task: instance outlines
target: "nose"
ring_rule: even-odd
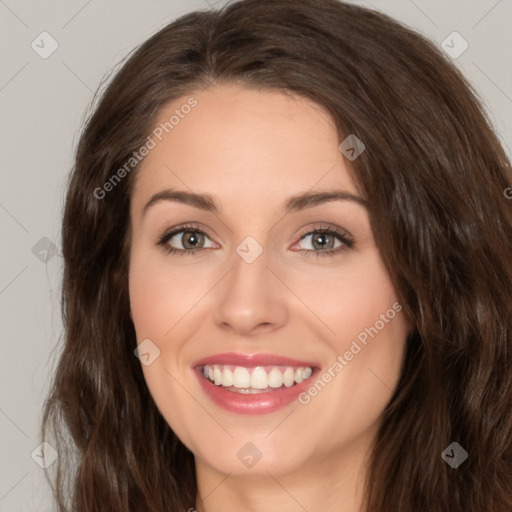
[[[247,336],[274,331],[287,323],[289,311],[286,302],[286,288],[276,277],[275,269],[270,269],[265,249],[260,256],[250,264],[236,253],[233,258],[233,267],[219,286],[214,317],[215,323],[221,328],[239,335]]]

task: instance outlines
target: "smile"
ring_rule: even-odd
[[[256,414],[260,415],[277,411],[297,401],[299,395],[309,387],[310,383],[321,370],[319,363],[303,360],[298,360],[274,354],[254,354],[224,353],[207,357],[196,361],[191,365],[205,395],[215,405],[231,413],[242,414]]]
[[[230,365],[217,364],[213,365],[204,365],[202,369],[203,377],[218,386],[222,386],[228,391],[249,394],[254,394],[268,392],[281,388],[288,388],[302,382],[310,377],[313,371],[311,367],[271,366],[265,366],[247,367]]]

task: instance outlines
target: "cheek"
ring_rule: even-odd
[[[326,366],[338,364],[331,368],[334,383],[324,398],[345,403],[354,403],[355,410],[349,415],[352,419],[359,414],[363,418],[373,418],[385,404],[398,380],[403,359],[408,328],[393,286],[377,252],[367,251],[364,256],[359,254],[351,260],[344,271],[317,272],[300,279],[298,288],[304,301],[315,314],[312,318],[330,355]],[[341,363],[337,357],[342,356]]]
[[[188,302],[181,292],[183,285],[183,278],[152,254],[136,248],[132,253],[130,261],[129,286],[130,306],[138,343],[146,339],[153,341],[160,350],[159,356],[149,365],[141,365],[145,381],[158,409],[181,439],[188,439],[187,430],[184,425],[184,412],[190,405],[190,396],[177,384],[173,376],[179,375],[182,346],[180,334],[186,339],[181,330],[182,323],[172,333],[172,344],[168,332],[186,312]],[[183,381],[181,375],[178,380]]]
[[[308,307],[318,321],[319,326],[323,325],[322,330],[327,333],[327,339],[340,350],[348,343],[362,332],[379,321],[381,315],[390,309],[397,300],[393,286],[386,272],[381,263],[379,255],[376,251],[367,251],[363,254],[355,254],[337,269],[332,267],[317,270],[313,272],[304,272],[293,277],[296,286],[295,290],[297,295]],[[386,331],[390,324],[386,324]]]
[[[311,405],[310,415],[320,417],[331,403],[331,414],[340,432],[346,432],[348,437],[358,435],[363,430],[375,424],[389,401],[398,382],[409,328],[388,275],[376,255],[367,255],[355,264],[346,273],[332,273],[327,280],[316,274],[318,286],[309,288],[309,297],[304,299],[323,322],[315,322],[320,326],[316,332],[328,333],[321,336],[323,341],[322,347],[327,348],[330,355],[323,374],[318,378],[326,384],[313,382],[302,402]]]
[[[130,306],[133,320],[137,333],[147,337],[155,336],[157,338],[162,337],[184,314],[194,302],[194,298],[200,290],[193,291],[196,287],[193,281],[183,273],[178,272],[165,262],[165,258],[148,254],[143,251],[135,251],[132,255],[130,262],[129,283]]]
[[[159,285],[159,281],[156,279],[155,270],[150,267],[143,265],[136,259],[130,264],[129,285],[130,306],[134,323],[137,333],[144,333],[144,337],[151,337],[147,331],[152,330],[159,324],[161,316],[159,308],[162,303],[161,298],[163,287]]]

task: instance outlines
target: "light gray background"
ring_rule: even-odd
[[[62,260],[59,254],[61,212],[64,196],[64,181],[70,169],[79,130],[88,106],[102,78],[130,50],[166,23],[186,12],[222,4],[213,0],[124,1],[114,0],[55,0],[41,1],[0,0],[0,139],[1,143],[0,178],[0,224],[2,247],[0,258],[0,308],[2,332],[0,358],[0,512],[50,511],[50,497],[43,470],[30,455],[38,447],[41,408],[48,389],[55,348],[60,349],[60,278]],[[509,156],[512,145],[512,0],[376,0],[372,2],[362,0],[352,2],[377,8],[428,36],[439,45],[455,30],[469,43],[468,49],[454,61],[471,81],[481,96]],[[43,60],[30,45],[44,31],[48,31],[60,46],[49,58]],[[43,238],[49,239],[57,247],[57,254],[40,252],[49,244]]]

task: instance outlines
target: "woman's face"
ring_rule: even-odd
[[[280,475],[317,470],[322,465],[330,471],[341,461],[360,459],[374,435],[381,415],[398,381],[409,327],[374,241],[367,209],[348,171],[334,125],[326,112],[313,102],[271,91],[218,85],[175,101],[162,111],[135,183],[131,205],[132,238],[129,279],[131,309],[145,380],[160,412],[177,435],[195,455],[197,468],[215,473]],[[148,205],[153,195],[168,192]],[[212,375],[217,384],[208,381],[203,374]]]

